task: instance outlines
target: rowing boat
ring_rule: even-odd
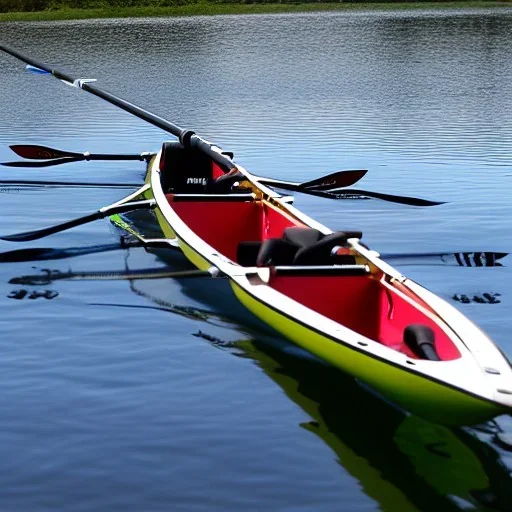
[[[451,305],[394,269],[360,241],[362,234],[352,230],[334,232],[305,215],[290,204],[290,197],[284,197],[261,183],[239,164],[228,178],[220,166],[177,143],[165,143],[162,149],[148,164],[145,197],[156,202],[156,217],[166,239],[177,245],[197,268],[226,277],[235,296],[252,313],[288,339],[316,356],[361,380],[407,410],[444,424],[475,424],[512,409],[512,369],[507,359],[490,338]]]
[[[293,206],[293,198],[279,194],[274,187],[336,198],[325,181],[296,184],[255,176],[233,161],[233,156],[198,136],[92,85],[90,79],[75,79],[0,45],[0,49],[37,68],[52,74],[60,80],[91,93],[177,136],[179,141],[164,143],[159,153],[139,155],[148,163],[144,186],[124,199],[84,217],[45,229],[2,237],[10,241],[34,240],[93,220],[142,208],[153,208],[164,237],[151,240],[138,236],[146,246],[169,250],[178,248],[199,270],[194,276],[222,277],[229,285],[230,292],[250,312],[283,336],[315,356],[360,380],[406,410],[434,421],[450,425],[476,424],[512,410],[512,368],[507,358],[488,336],[450,304],[399,272],[361,242],[362,234],[349,225],[345,231],[334,232],[302,213]],[[57,158],[60,162],[92,159],[90,154],[49,154],[44,147],[44,155],[32,154],[26,158]],[[421,205],[427,201],[360,191],[369,197]],[[348,188],[338,195],[349,194]]]

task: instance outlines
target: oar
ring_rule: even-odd
[[[66,151],[39,145],[10,145],[11,150],[23,158],[38,160],[46,160],[64,158],[77,158],[85,160],[137,160],[142,161],[150,159],[155,153],[144,152],[139,154],[92,154],[88,152],[74,152]]]
[[[414,206],[431,206],[444,204],[444,202],[433,201],[414,197],[393,195],[380,193],[357,189],[350,189],[346,188],[342,190],[338,190],[332,191],[307,188],[294,189],[301,193],[337,200],[348,199],[355,197],[363,197],[380,199],[385,201]],[[285,187],[279,186],[279,188],[288,189],[285,185]]]
[[[467,267],[487,267],[504,266],[497,261],[505,257],[510,253],[501,252],[481,251],[475,251],[473,252],[442,252],[420,253],[396,253],[380,254],[381,258],[387,261],[392,261],[397,263],[418,265],[443,264]]]
[[[148,161],[154,154],[149,152],[145,152],[138,154],[94,154],[87,152],[80,153],[61,150],[39,145],[11,145],[10,147],[15,153],[24,158],[32,160],[44,160],[36,162],[6,162],[1,164],[5,166],[18,167],[44,167],[80,161],[96,161],[100,160],[115,161],[121,160],[122,161]]]
[[[56,260],[91,254],[113,251],[121,249],[137,248],[141,247],[159,249],[168,249],[177,250],[178,246],[174,244],[172,240],[158,239],[146,239],[138,233],[134,233],[139,240],[127,240],[122,237],[120,243],[105,244],[92,246],[61,248],[38,248],[18,249],[0,253],[0,263]],[[505,258],[510,253],[485,251],[474,251],[472,252],[441,252],[419,253],[384,253],[379,255],[383,260],[396,262],[401,264],[422,265],[449,265],[469,267],[489,267],[504,266],[498,260]]]
[[[67,187],[86,188],[111,188],[115,189],[117,188],[122,189],[139,187],[141,183],[109,183],[87,182],[52,181],[26,180],[0,180],[0,186],[3,188],[36,187],[41,188]]]
[[[143,209],[153,209],[157,203],[153,200],[144,200],[138,201],[122,203],[116,203],[102,208],[95,212],[82,217],[70,220],[60,224],[37,230],[19,233],[0,237],[0,239],[8,241],[24,242],[38,239],[75,227],[97,220],[101,219],[114,214],[125,213],[131,211]]]
[[[406,196],[401,196],[368,191],[364,190],[343,188],[341,191],[336,189],[349,186],[366,174],[366,170],[355,170],[353,171],[343,171],[304,183],[290,183],[268,178],[258,178],[259,182],[272,186],[283,189],[331,199],[346,199],[355,196],[380,199],[390,202],[415,206],[431,206],[444,204],[444,202],[434,201]],[[344,185],[335,185],[340,182],[345,178],[341,173],[348,173],[347,180]],[[350,183],[351,178],[356,179]]]
[[[0,45],[0,49],[27,64],[40,70],[50,73],[56,78],[69,85],[79,88],[96,96],[157,127],[178,137],[182,145],[187,148],[194,148],[207,155],[220,166],[228,172],[236,168],[231,158],[227,155],[223,154],[222,149],[199,137],[193,131],[184,129],[180,127],[113,94],[102,90],[91,83],[96,81],[94,79],[82,78],[77,79],[28,57],[24,56],[15,50],[4,45]]]
[[[0,253],[0,263],[22,262],[31,261],[44,261],[69,258],[73,257],[106,252],[124,249],[145,246],[139,241],[127,241],[121,237],[121,242],[108,244],[81,247],[55,248],[32,248],[11,250]]]
[[[197,270],[171,271],[160,268],[155,269],[153,268],[130,271],[109,271],[87,272],[64,272],[48,270],[43,270],[44,274],[27,275],[13,278],[9,280],[9,284],[34,285],[47,285],[56,280],[123,280],[172,278],[176,279],[191,278],[201,278],[205,277],[214,278],[221,276],[217,267],[212,267],[208,270]]]
[[[169,270],[159,268],[155,269],[153,268],[130,271],[65,272],[55,271],[45,269],[43,274],[26,275],[13,278],[8,282],[11,284],[34,285],[46,285],[57,280],[124,280],[173,278],[177,279],[188,278],[215,277],[223,276],[215,266],[207,270],[167,271]],[[405,254],[381,255],[387,259],[405,257],[416,257],[418,258],[436,256],[453,256],[458,259],[459,254],[476,254],[497,255],[490,257],[490,262],[502,258],[509,253],[488,253],[441,253],[419,254]],[[475,265],[478,266],[494,266],[492,265]],[[480,261],[478,257],[476,261]]]
[[[148,160],[153,154],[148,152],[144,153],[131,155],[101,154],[95,154],[87,152],[77,153],[62,150],[38,145],[11,145],[10,148],[21,157],[33,160],[45,160],[41,162],[6,162],[1,165],[15,167],[46,167],[66,163],[85,160]],[[297,183],[262,177],[256,177],[258,181],[266,185],[284,188],[288,190],[300,190],[305,189],[324,190],[335,189],[345,187],[352,185],[361,179],[367,172],[367,170],[342,170],[302,183]]]
[[[343,199],[351,195],[357,195],[366,197],[379,199],[391,202],[415,206],[431,206],[445,204],[444,202],[427,200],[425,199],[387,194],[380,193],[356,189],[344,189],[343,191],[335,192],[328,192],[328,194],[333,195],[337,199]]]
[[[32,261],[42,261],[68,258],[90,254],[106,252],[122,249],[126,249],[143,247],[146,249],[167,249],[175,251],[180,249],[176,239],[149,239],[145,238],[134,230],[120,218],[110,220],[115,224],[121,227],[135,236],[137,240],[127,240],[123,237],[121,237],[120,243],[105,244],[85,247],[74,247],[58,249],[50,248],[37,248],[19,249],[0,253],[0,263]]]
[[[0,165],[8,167],[21,168],[41,168],[45,167],[56,166],[62,164],[75,162],[83,160],[82,158],[61,158],[57,159],[40,161],[31,161],[27,162],[25,161],[3,162]]]
[[[348,188],[338,191],[323,191],[311,189],[304,189],[298,190],[298,192],[337,200],[344,199],[348,199],[352,196],[356,196],[380,199],[385,201],[414,206],[431,206],[443,204],[445,202],[434,201],[418,198],[406,196],[402,196],[380,193],[357,189],[349,189]]]
[[[102,90],[92,84],[96,79],[81,78],[76,79],[62,72],[21,54],[17,51],[4,45],[0,45],[0,49],[27,64],[44,72],[50,73],[58,79],[69,85],[79,88],[100,98],[153,125],[178,137],[182,145],[186,148],[194,148],[208,156],[227,172],[236,171],[237,167],[231,158],[219,147],[196,135],[194,131],[182,128],[111,93]],[[416,206],[429,206],[442,203],[392,195],[375,193],[363,191],[355,191],[366,197],[372,197],[403,204],[412,204]],[[307,194],[319,195],[322,191],[309,188],[294,189]],[[322,196],[337,199],[342,197],[329,196]]]
[[[87,247],[76,247],[63,249],[43,248],[37,248],[19,249],[0,253],[0,263],[22,262],[31,261],[42,261],[60,259],[89,254],[100,253],[121,249],[121,244],[104,244],[102,245]]]

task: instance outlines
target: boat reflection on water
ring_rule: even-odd
[[[411,510],[411,504],[421,510],[437,511],[467,509],[510,511],[512,500],[512,478],[498,451],[478,438],[475,429],[452,429],[431,423],[416,416],[408,415],[361,386],[354,380],[335,370],[283,352],[257,341],[243,343],[246,354],[256,360],[267,374],[282,387],[289,397],[309,414],[313,420],[300,425],[321,438],[336,454],[341,465],[359,481],[366,494],[380,503],[382,510],[394,511]]]
[[[324,364],[285,340],[269,337],[268,333],[248,328],[246,323],[234,324],[229,306],[223,305],[224,314],[230,313],[228,319],[212,307],[218,300],[205,304],[205,308],[172,304],[173,296],[165,285],[147,281],[133,281],[130,286],[134,292],[151,300],[160,308],[204,322],[195,335],[217,346],[226,347],[233,355],[253,359],[268,376],[280,386],[289,398],[299,406],[311,417],[310,421],[299,425],[323,440],[334,452],[341,466],[359,481],[365,493],[380,504],[382,510],[393,512],[416,510],[434,511],[479,510],[510,512],[512,500],[512,477],[497,448],[489,444],[496,427],[491,423],[487,424],[487,433],[474,429],[450,428],[434,424],[400,410],[341,372]],[[180,283],[182,294],[195,302],[204,300],[211,288],[199,280],[189,279]],[[161,296],[154,295],[158,289]]]

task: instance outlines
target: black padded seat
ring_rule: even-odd
[[[246,241],[238,243],[237,254],[237,262],[241,265],[246,267],[253,266],[264,266],[291,265],[296,252],[301,248],[297,245],[282,239],[267,239],[263,241]]]
[[[298,245],[283,239],[266,239],[261,245],[256,260],[256,266],[292,265],[295,255],[300,248]]]
[[[314,244],[321,239],[324,235],[318,230],[313,228],[301,227],[295,226],[297,227],[290,227],[285,229],[283,235],[283,239],[295,244],[301,247],[306,247],[310,246]]]
[[[205,193],[212,180],[212,160],[206,155],[195,149],[189,148],[185,148],[178,142],[165,142],[162,147],[162,156],[160,164],[161,178],[161,182],[164,192],[179,193]]]
[[[347,235],[343,232],[336,232],[323,236],[316,242],[310,245],[302,247],[296,254],[293,261],[293,265],[328,265],[334,263],[332,251],[335,247],[346,245],[347,239]]]
[[[248,241],[239,243],[237,251],[237,262],[243,266],[314,265],[324,266],[329,265],[353,265],[356,261],[352,255],[332,255],[333,249],[338,246],[345,246],[348,238],[354,237],[358,238],[362,236],[361,232],[336,232],[325,235],[316,229],[304,227],[291,227],[285,229],[282,238],[267,239],[262,242],[258,241]]]

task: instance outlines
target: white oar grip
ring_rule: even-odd
[[[82,89],[84,84],[95,82],[98,80],[96,79],[80,78],[82,79],[76,79],[72,82],[66,81],[68,80],[63,80],[61,79],[62,82],[69,86],[77,88]]]

